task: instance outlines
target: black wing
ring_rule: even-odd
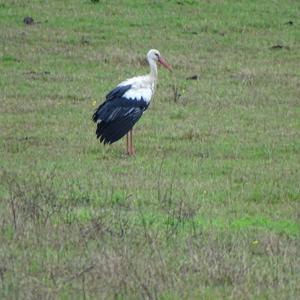
[[[124,86],[119,86],[114,89],[107,94],[106,97],[106,101],[101,104],[94,113],[92,118],[94,122],[98,122],[100,120],[106,120],[109,115],[110,111],[108,111],[108,107],[109,107],[107,104],[115,100],[121,99],[124,94],[131,88],[131,85],[128,85]],[[110,108],[110,110],[112,110],[114,105],[113,104]]]
[[[133,127],[135,123],[139,120],[143,113],[144,109],[136,107],[129,110],[121,116],[120,116],[113,121],[107,122],[103,121],[97,124],[96,134],[100,141],[106,144],[110,144],[115,142],[120,139],[130,131]]]
[[[148,107],[148,103],[142,99],[138,100],[134,99],[128,99],[123,96],[125,92],[129,90],[131,86],[126,86],[118,87],[110,92],[106,97],[106,101],[98,107],[93,116],[93,121],[97,123],[96,136],[105,144],[110,144],[115,142],[121,138],[131,130],[136,122],[139,120],[143,113]]]

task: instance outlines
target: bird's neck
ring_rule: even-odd
[[[150,70],[150,77],[154,80],[152,81],[156,81],[158,73],[157,70],[157,65],[155,61],[151,60],[149,60]]]

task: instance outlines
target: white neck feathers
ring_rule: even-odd
[[[150,77],[153,78],[154,81],[156,81],[158,73],[157,70],[157,66],[156,62],[152,59],[150,59],[148,60],[150,67]]]

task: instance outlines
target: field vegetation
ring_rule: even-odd
[[[0,299],[300,299],[300,51],[300,2],[292,0],[280,1],[254,0],[154,1],[29,0],[0,0]],[[125,155],[125,140],[105,148],[96,140],[92,114],[109,90],[126,78],[147,73],[146,52],[156,47],[173,67],[173,74],[160,68],[158,88],[152,104],[134,129],[135,157]]]

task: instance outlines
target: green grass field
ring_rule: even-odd
[[[283,299],[300,299],[300,123],[300,2],[294,0],[190,1],[105,1],[75,0],[71,1],[9,0],[0,3],[0,299]],[[173,67],[173,74],[159,68],[159,84],[151,106],[135,127],[134,141],[137,153],[135,157],[126,157],[124,139],[109,147],[99,144],[95,136],[95,126],[91,120],[92,113],[103,100],[106,93],[122,80],[149,72],[144,56],[150,48],[157,48]],[[34,18],[34,25],[24,25],[23,19],[27,16]],[[197,80],[186,79],[196,74]]]

